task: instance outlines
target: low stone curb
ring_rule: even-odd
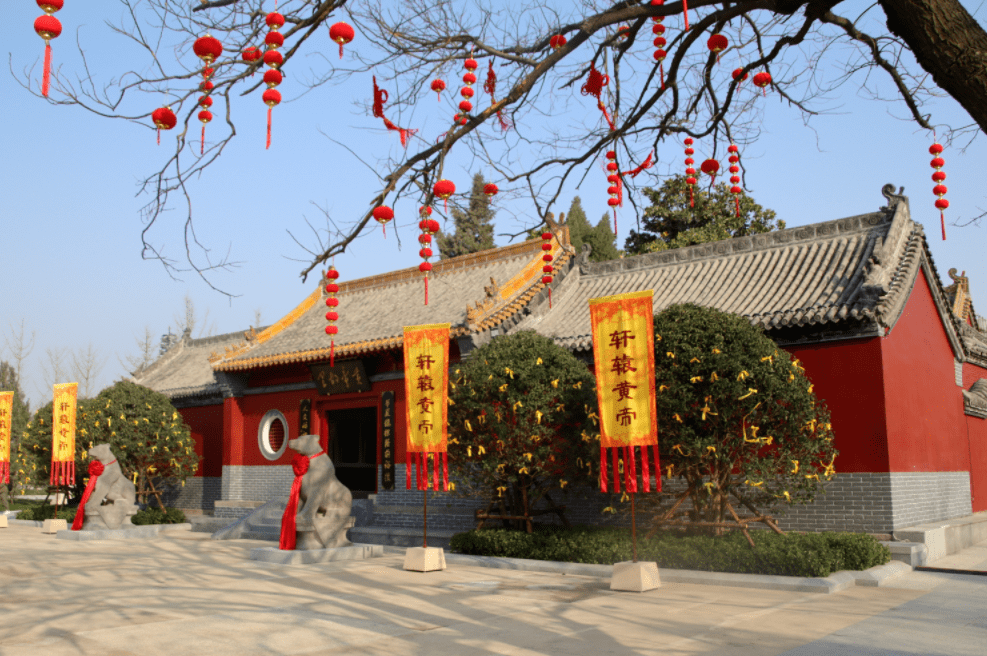
[[[75,541],[89,541],[123,539],[145,539],[157,537],[161,533],[165,531],[191,531],[192,524],[188,523],[180,524],[142,525],[123,529],[82,530],[78,531],[57,531],[56,539]]]
[[[912,567],[899,561],[893,561],[885,565],[873,567],[865,571],[841,571],[824,578],[809,578],[769,575],[759,575],[672,569],[664,568],[659,570],[661,581],[668,582],[804,592],[814,592],[828,594],[839,592],[855,585],[878,587],[885,585],[891,580],[904,573],[912,571]],[[446,553],[446,563],[471,566],[610,578],[613,571],[613,565],[588,564],[491,557]]]
[[[384,549],[383,545],[354,544],[349,546],[329,549],[283,551],[277,548],[267,547],[252,549],[250,553],[250,560],[286,565],[323,563],[339,561],[362,560],[375,557],[380,557],[384,555]]]

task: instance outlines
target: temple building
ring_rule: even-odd
[[[354,540],[379,542],[387,532],[414,531],[421,523],[421,492],[404,490],[404,396],[402,336],[404,325],[451,323],[450,358],[454,364],[496,336],[527,329],[546,335],[590,364],[592,345],[588,299],[653,288],[655,313],[672,304],[689,302],[743,315],[803,363],[817,394],[830,408],[835,438],[837,475],[811,505],[790,507],[778,523],[785,529],[858,531],[886,534],[895,529],[987,511],[987,326],[974,312],[967,279],[950,270],[954,285],[942,286],[921,226],[911,219],[907,199],[885,186],[886,206],[875,212],[790,229],[597,263],[571,247],[566,226],[554,226],[551,244],[557,270],[550,303],[541,276],[541,239],[439,261],[431,274],[428,306],[422,304],[422,275],[414,268],[341,283],[334,366],[330,368],[323,285],[319,285],[287,316],[263,330],[198,339],[186,335],[133,380],[168,395],[191,428],[202,462],[196,478],[178,491],[176,506],[233,518],[287,492],[293,478],[287,441],[300,434],[319,434],[341,480],[364,505]],[[486,500],[448,497],[429,504],[429,530],[463,530],[474,526],[473,511]],[[595,521],[595,507],[572,504],[574,521]]]

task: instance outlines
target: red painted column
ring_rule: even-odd
[[[241,398],[225,398],[223,404],[223,465],[234,466],[243,465],[244,457],[244,417],[241,405]]]

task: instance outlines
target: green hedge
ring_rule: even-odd
[[[38,501],[36,504],[21,510],[15,518],[21,520],[41,521],[55,518],[55,506]],[[76,507],[68,508],[61,504],[58,511],[57,519],[64,519],[71,523],[74,519],[76,512]]]
[[[184,523],[186,519],[184,514],[180,509],[170,508],[165,512],[155,507],[149,507],[136,513],[132,518],[132,524],[137,525],[164,524],[173,524]],[[23,510],[17,515],[17,519],[40,521],[54,518],[54,506],[40,503]],[[77,508],[67,508],[63,506],[59,508],[58,518],[67,520],[71,523],[74,520]]]
[[[824,577],[839,570],[862,570],[891,561],[890,550],[871,536],[864,534],[825,532],[805,534],[791,533],[783,536],[767,531],[751,531],[756,547],[752,548],[741,533],[733,532],[721,537],[689,536],[673,533],[660,534],[649,540],[638,536],[638,561],[656,561],[660,568],[812,577]],[[464,554],[584,563],[609,564],[632,559],[630,531],[610,528],[577,527],[570,529],[540,527],[532,534],[502,529],[473,530],[454,535],[451,541],[451,550]]]

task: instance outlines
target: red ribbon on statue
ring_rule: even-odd
[[[296,546],[296,517],[303,477],[309,468],[311,460],[325,453],[320,452],[311,456],[296,454],[292,460],[292,466],[295,476],[292,485],[288,503],[283,516],[279,544],[279,550],[294,550]]]
[[[84,508],[95,488],[98,478],[104,473],[105,468],[102,462],[97,460],[89,463],[88,472],[90,477],[82,496],[72,525],[71,530],[76,531],[81,530],[84,522],[85,514]],[[115,460],[108,464],[113,464],[118,461]]]

